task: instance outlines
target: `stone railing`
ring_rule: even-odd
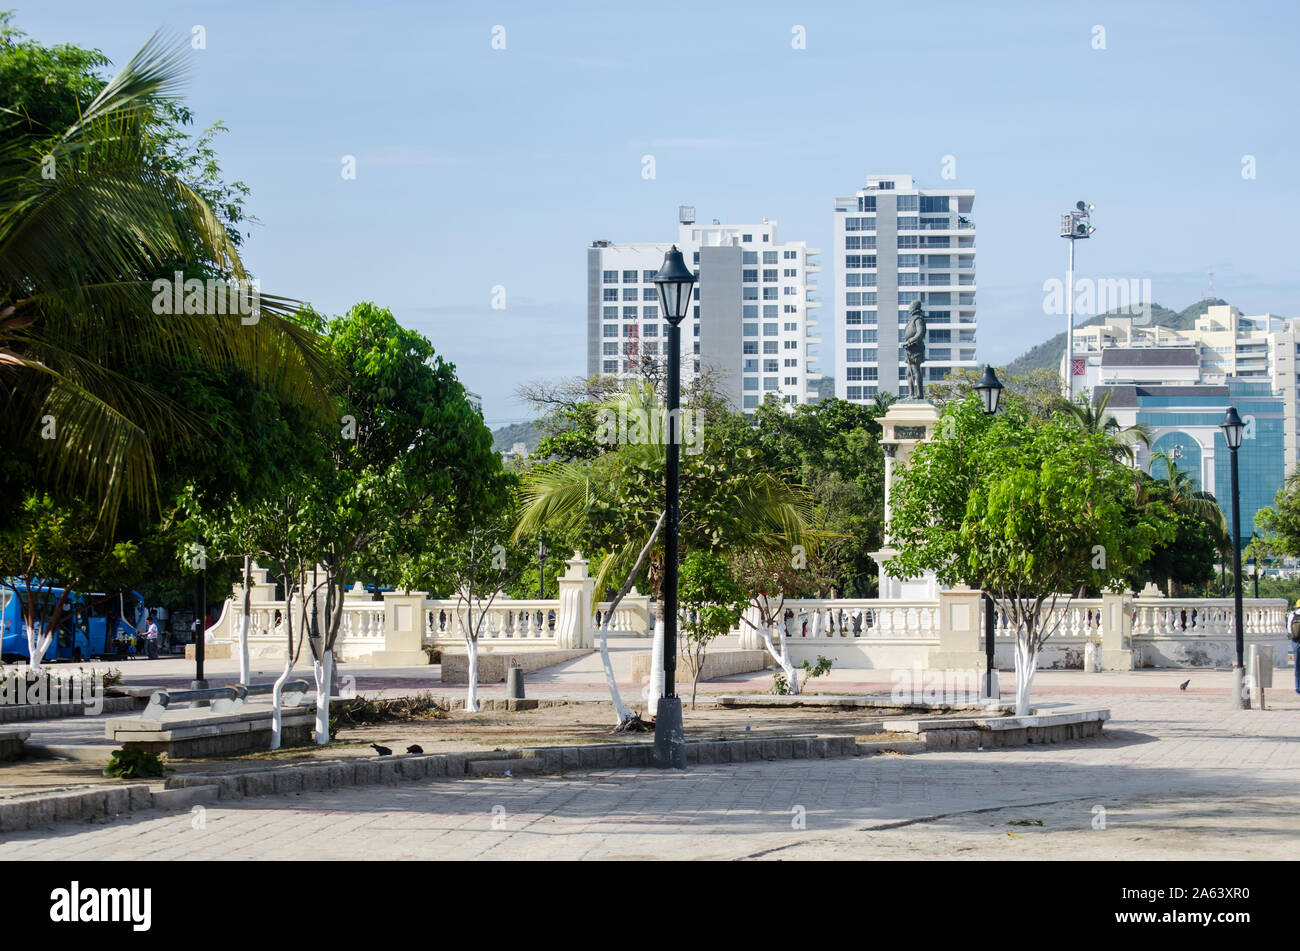
[[[927,600],[799,599],[785,602],[785,627],[796,663],[824,653],[842,667],[978,667],[983,665],[984,603],[980,592],[958,587]],[[1100,598],[1060,600],[1048,622],[1057,626],[1040,654],[1039,667],[1082,668],[1089,657],[1103,668],[1230,666],[1235,658],[1232,599],[1163,598],[1151,587],[1140,595],[1109,593]],[[454,599],[431,599],[421,592],[386,592],[379,602],[357,585],[345,597],[342,626],[334,648],[340,659],[392,666],[427,664],[426,647],[463,644],[463,610]],[[495,599],[487,612],[479,642],[489,647],[500,644],[577,649],[593,648],[608,602],[593,602],[595,584],[585,560],[576,552],[559,580],[558,599]],[[250,655],[257,659],[283,658],[286,647],[282,625],[285,609],[263,569],[255,569],[250,612]],[[1284,666],[1293,647],[1286,631],[1287,603],[1281,599],[1248,599],[1242,603],[1245,643],[1273,646],[1275,662]],[[610,631],[622,637],[651,635],[649,598],[633,590],[616,609]],[[207,631],[210,641],[234,644],[242,621],[242,592],[237,588],[217,623]],[[1015,632],[1004,609],[995,616],[996,659],[1001,668],[1013,667]],[[737,631],[741,649],[761,649],[756,612],[751,609]]]
[[[464,643],[465,605],[456,599],[433,599],[420,592],[385,592],[378,602],[358,584],[345,595],[340,631],[334,647],[339,659],[399,665],[428,663],[425,646],[446,646]],[[571,649],[592,648],[609,602],[593,603],[594,579],[587,573],[588,563],[576,552],[559,580],[559,599],[494,599],[486,611],[479,637],[484,645],[506,643]],[[269,581],[266,570],[255,566],[251,594],[249,646],[254,659],[283,659],[287,640],[283,626],[285,601],[275,599],[275,584]],[[649,598],[633,589],[617,607],[609,630],[621,636],[651,636]],[[209,641],[235,644],[243,619],[242,586],[237,586],[218,620],[208,631]],[[298,606],[295,623],[302,613]],[[478,617],[477,605],[471,616]]]
[[[889,601],[870,599],[794,599],[784,602],[784,626],[788,638],[800,641],[889,638],[939,642],[939,604],[935,601]],[[751,621],[757,620],[757,611],[751,608],[747,614]]]
[[[1049,616],[1048,625],[1056,625],[1040,657],[1040,667],[1082,667],[1089,641],[1101,648],[1103,667],[1229,667],[1235,660],[1234,600],[1228,599],[1167,598],[1147,589],[1141,596],[1115,594],[1096,599],[1061,600]],[[1285,599],[1244,599],[1243,604],[1243,631],[1247,652],[1251,643],[1273,646],[1275,662],[1284,666],[1290,645],[1286,624],[1288,609]],[[1016,629],[1005,610],[999,610],[994,618],[999,666],[1012,664]]]

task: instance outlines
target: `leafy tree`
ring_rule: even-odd
[[[691,708],[695,709],[699,678],[709,646],[717,637],[725,635],[738,623],[748,600],[747,595],[733,577],[727,559],[708,551],[691,551],[683,560],[679,576],[679,610],[681,614],[679,637],[684,653],[692,659],[692,689]]]
[[[797,694],[801,691],[796,667],[790,658],[786,617],[786,600],[814,596],[823,591],[831,583],[828,575],[820,569],[815,558],[809,560],[805,553],[783,551],[775,548],[762,549],[752,548],[735,552],[732,557],[732,569],[734,576],[747,594],[758,623],[747,617],[742,620],[758,632],[768,653],[781,668],[786,684],[786,693]],[[777,636],[774,646],[773,631]]]
[[[0,532],[0,585],[10,590],[20,605],[29,651],[31,670],[39,672],[43,657],[59,628],[74,612],[73,594],[100,587],[117,588],[138,565],[138,549],[133,543],[113,537],[94,519],[86,505],[61,505],[48,494],[28,493],[21,505],[19,517]]]
[[[1025,715],[1039,650],[1060,623],[1062,611],[1080,587],[1103,589],[1122,584],[1135,567],[1148,559],[1154,546],[1173,537],[1167,514],[1155,501],[1136,509],[1131,471],[1116,461],[1105,434],[1081,432],[1057,419],[1036,420],[1024,402],[1012,396],[1004,413],[989,419],[975,397],[946,406],[935,440],[919,445],[894,484],[888,533],[899,553],[887,565],[894,576],[915,577],[932,570],[944,585],[963,583],[986,589],[1002,602],[1016,630],[1016,701],[1018,714]]]
[[[599,560],[596,589],[602,593],[619,579],[637,580],[644,564],[653,596],[662,602],[663,549],[652,544],[647,558],[639,557],[656,538],[665,508],[666,443],[664,430],[645,421],[661,417],[663,407],[649,387],[620,393],[601,407],[603,411],[642,423],[623,429],[632,438],[615,444],[592,460],[537,465],[523,474],[521,490],[522,512],[513,539],[533,538],[544,525]],[[790,485],[769,470],[757,446],[738,446],[720,440],[720,429],[705,423],[698,452],[682,453],[679,529],[682,548],[724,553],[756,545],[794,545],[808,538],[812,503],[803,487]],[[662,618],[656,623],[656,637],[662,641]]]

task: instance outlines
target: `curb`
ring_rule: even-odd
[[[529,748],[512,753],[500,751],[407,755],[256,770],[226,775],[185,774],[168,777],[162,790],[151,790],[147,783],[35,794],[0,801],[0,832],[15,832],[45,827],[57,822],[108,817],[149,809],[184,810],[200,803],[376,784],[394,784],[407,780],[472,778],[513,773],[534,775],[571,771],[650,767],[654,744],[637,743]],[[858,746],[852,736],[804,736],[686,742],[687,765],[847,757],[857,755]]]

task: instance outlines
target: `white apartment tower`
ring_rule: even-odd
[[[899,347],[911,304],[920,299],[927,318],[925,382],[944,379],[954,367],[975,367],[975,227],[971,215],[975,191],[949,188],[919,189],[910,175],[871,175],[855,196],[835,200],[835,395],[853,402],[868,402],[879,393],[906,394],[906,363]]]
[[[821,305],[813,297],[818,252],[801,242],[778,241],[776,223],[764,219],[760,224],[696,224],[693,207],[680,207],[677,246],[697,275],[693,313],[682,323],[682,364],[684,381],[701,372],[716,371],[720,392],[739,409],[751,413],[769,393],[788,405],[816,401],[818,380],[814,309]],[[596,240],[588,250],[588,373],[633,377],[643,358],[665,358],[668,325],[659,312],[657,292],[653,280],[671,243],[617,243]]]

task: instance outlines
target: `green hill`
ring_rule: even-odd
[[[1065,332],[1062,331],[1046,341],[1032,348],[1006,366],[1007,374],[1015,374],[1043,368],[1058,372],[1065,345]],[[1227,304],[1225,300],[1205,298],[1180,311],[1174,311],[1153,302],[1151,306],[1152,324],[1179,330],[1194,328],[1196,319],[1204,314],[1210,306]],[[1104,322],[1111,317],[1128,315],[1112,312],[1094,316],[1077,324],[1076,327],[1091,326]]]
[[[530,454],[535,450],[541,438],[541,433],[533,422],[525,422],[505,426],[493,431],[493,450],[498,452],[511,450],[516,442],[523,442]]]

